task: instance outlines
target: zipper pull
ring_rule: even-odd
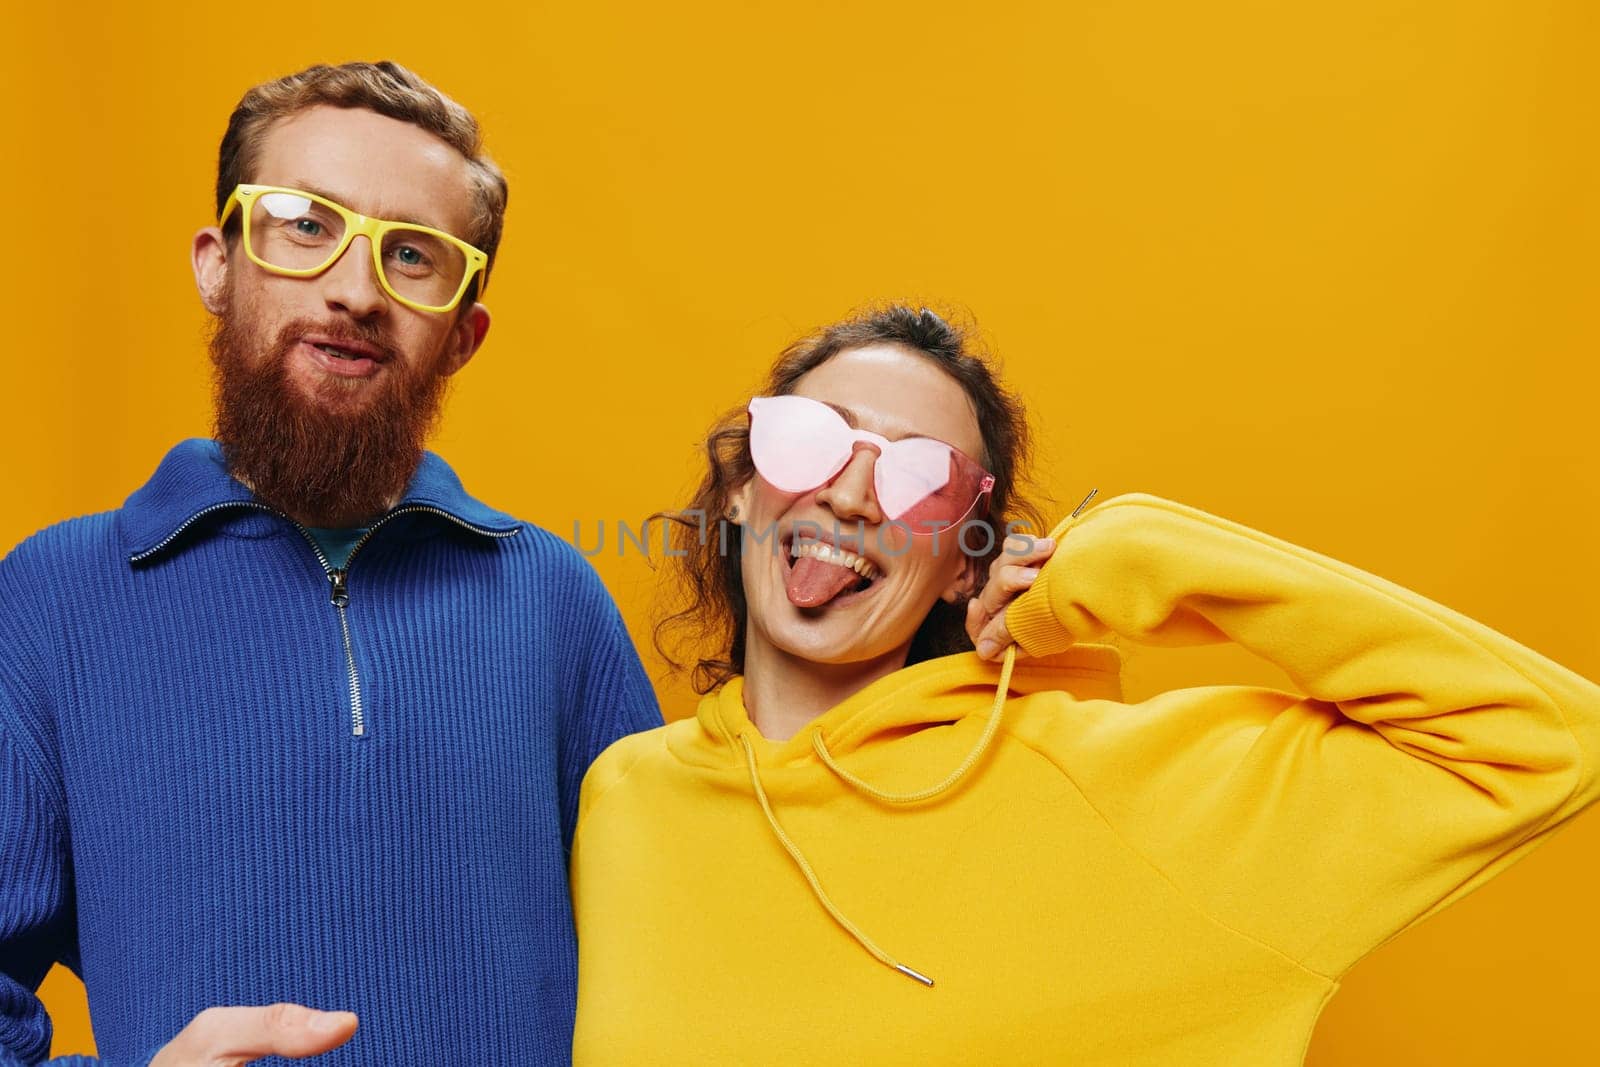
[[[349,599],[347,580],[347,572],[343,569],[335,569],[328,572],[331,588],[330,601],[336,608],[345,608]]]

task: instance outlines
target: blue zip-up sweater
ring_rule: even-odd
[[[359,1013],[360,1029],[318,1064],[552,1064],[569,1062],[577,966],[566,870],[581,780],[592,759],[618,737],[661,724],[659,708],[613,602],[590,565],[567,542],[473,500],[441,458],[428,453],[399,505],[378,520],[343,569],[330,572],[307,534],[231,478],[213,441],[179,443],[120,510],[62,522],[27,539],[0,562],[0,1064],[32,1064],[47,1056],[52,1026],[33,992],[55,961],[84,977],[100,1055],[107,1064],[142,1064],[205,1006],[289,1001]]]

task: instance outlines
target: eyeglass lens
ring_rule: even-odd
[[[308,197],[285,193],[262,193],[253,203],[248,235],[252,254],[267,264],[289,270],[320,270],[333,259],[345,237],[345,220],[337,211]],[[461,248],[427,231],[399,224],[386,230],[381,239],[380,260],[384,279],[398,295],[422,305],[443,306],[455,297],[467,268],[467,258]]]

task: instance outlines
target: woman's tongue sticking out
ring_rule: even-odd
[[[863,577],[850,567],[807,555],[794,559],[787,583],[787,594],[791,603],[798,607],[811,608],[822,606],[859,581]]]

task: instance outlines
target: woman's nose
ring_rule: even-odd
[[[859,441],[851,458],[844,468],[828,483],[816,491],[815,500],[828,507],[838,519],[860,520],[872,524],[882,523],[883,517],[876,496],[874,481],[878,453],[874,445]]]

